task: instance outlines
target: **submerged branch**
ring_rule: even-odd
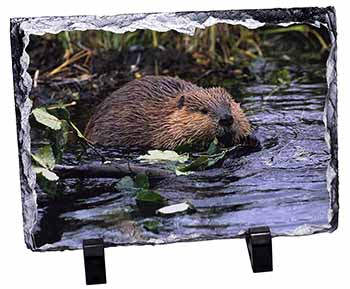
[[[129,164],[127,163],[125,164],[101,165],[90,165],[76,166],[56,165],[53,170],[61,179],[78,178],[120,178],[126,176],[143,174],[148,176],[150,178],[163,178],[176,175],[173,172],[168,170],[151,167],[147,167]]]

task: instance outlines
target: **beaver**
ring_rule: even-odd
[[[204,88],[187,81],[167,76],[147,76],[131,81],[114,92],[98,105],[87,125],[85,131],[86,138],[92,143],[110,146],[132,146],[144,148],[167,149],[173,150],[181,146],[203,144],[208,144],[216,137],[220,143],[226,146],[231,146],[240,142],[251,133],[251,126],[240,106],[226,90],[220,87]]]

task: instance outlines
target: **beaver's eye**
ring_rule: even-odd
[[[208,109],[204,107],[202,109],[201,107],[199,111],[203,114],[207,114],[208,113]]]
[[[179,99],[177,105],[178,109],[180,109],[184,106],[185,102],[185,97],[183,94]]]

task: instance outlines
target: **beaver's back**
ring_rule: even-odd
[[[165,105],[170,99],[174,98],[182,92],[187,90],[200,89],[198,86],[186,81],[172,77],[156,76],[147,76],[138,80],[133,80],[114,92],[103,101],[96,109],[88,123],[85,132],[85,136],[93,143],[97,143],[105,145],[119,145],[123,144],[134,145],[138,145],[141,139],[146,147],[152,136],[150,134],[152,125],[154,128],[154,116],[160,119],[170,113]]]

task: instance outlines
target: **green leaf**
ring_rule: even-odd
[[[62,125],[61,134],[61,139],[62,139],[61,141],[62,145],[66,145],[68,141],[69,129],[69,123],[65,120],[61,120],[61,127]]]
[[[182,176],[182,175],[186,176],[191,174],[193,172],[189,171],[186,171],[186,172],[179,170],[182,168],[177,167],[176,169],[175,167],[175,172],[176,176]]]
[[[33,110],[32,113],[37,122],[41,123],[41,124],[54,130],[60,130],[61,128],[61,121],[53,115],[47,112],[47,111],[44,107],[40,107]]]
[[[178,175],[186,175],[193,171],[203,170],[211,167],[218,163],[218,161],[222,160],[228,152],[234,149],[235,148],[231,148],[212,155],[203,155],[198,157],[188,164],[182,164],[177,166],[175,171],[177,176]]]
[[[50,145],[46,145],[42,147],[41,147],[36,154],[32,154],[32,158],[41,166],[47,169],[52,169],[55,165],[55,158],[52,149]]]
[[[164,197],[157,193],[152,191],[146,190],[142,190],[138,192],[136,196],[136,200],[144,202],[151,202],[158,203],[162,203],[165,201]]]
[[[152,220],[148,220],[143,223],[143,227],[148,231],[150,231],[154,233],[159,233],[159,229],[160,223],[157,221]]]
[[[46,168],[40,167],[33,167],[34,172],[38,175],[44,176],[43,177],[47,180],[53,182],[53,181],[57,181],[59,178],[55,173]]]
[[[137,188],[148,190],[150,187],[148,176],[143,174],[138,174],[140,175],[136,175],[135,179],[136,187],[139,187]]]
[[[122,178],[115,184],[116,189],[121,190],[131,190],[135,189],[135,184],[133,180],[130,176],[126,176]]]
[[[282,68],[282,69],[274,71],[269,75],[269,79],[272,84],[279,85],[286,85],[290,84],[291,80],[291,76],[289,70],[286,68]]]
[[[68,141],[68,136],[70,132],[70,127],[67,121],[65,120],[61,120],[61,129],[56,131],[54,130],[50,130],[48,135],[52,149],[54,155],[56,160],[56,164],[62,160],[64,148]]]
[[[83,140],[88,142],[88,141],[83,134],[78,128],[71,120],[70,118],[70,114],[67,108],[66,108],[63,103],[60,107],[59,105],[56,110],[57,110],[58,116],[66,121],[68,121],[67,122],[75,132],[79,138],[83,139]]]
[[[208,149],[207,152],[208,155],[212,155],[218,153],[220,150],[220,146],[217,138],[214,138],[214,139],[210,144]]]
[[[56,108],[55,107],[56,114],[59,118],[64,119],[75,132],[79,138],[83,139],[84,141],[88,141],[75,124],[71,121],[70,116],[70,114],[68,110],[65,106],[65,105],[61,103],[62,104],[58,104]]]
[[[57,187],[57,183],[58,177],[56,174],[45,168],[33,166],[33,169],[36,174],[36,179],[37,183],[42,191],[52,197],[56,197]]]
[[[188,154],[180,155],[174,151],[167,150],[163,151],[159,150],[151,150],[145,155],[139,156],[138,159],[144,162],[153,163],[168,161],[183,163],[187,161],[189,157],[188,158]]]
[[[183,172],[195,171],[201,169],[206,168],[208,165],[209,160],[208,156],[201,156],[197,158],[189,164],[183,165],[178,166],[177,169],[178,171]]]

